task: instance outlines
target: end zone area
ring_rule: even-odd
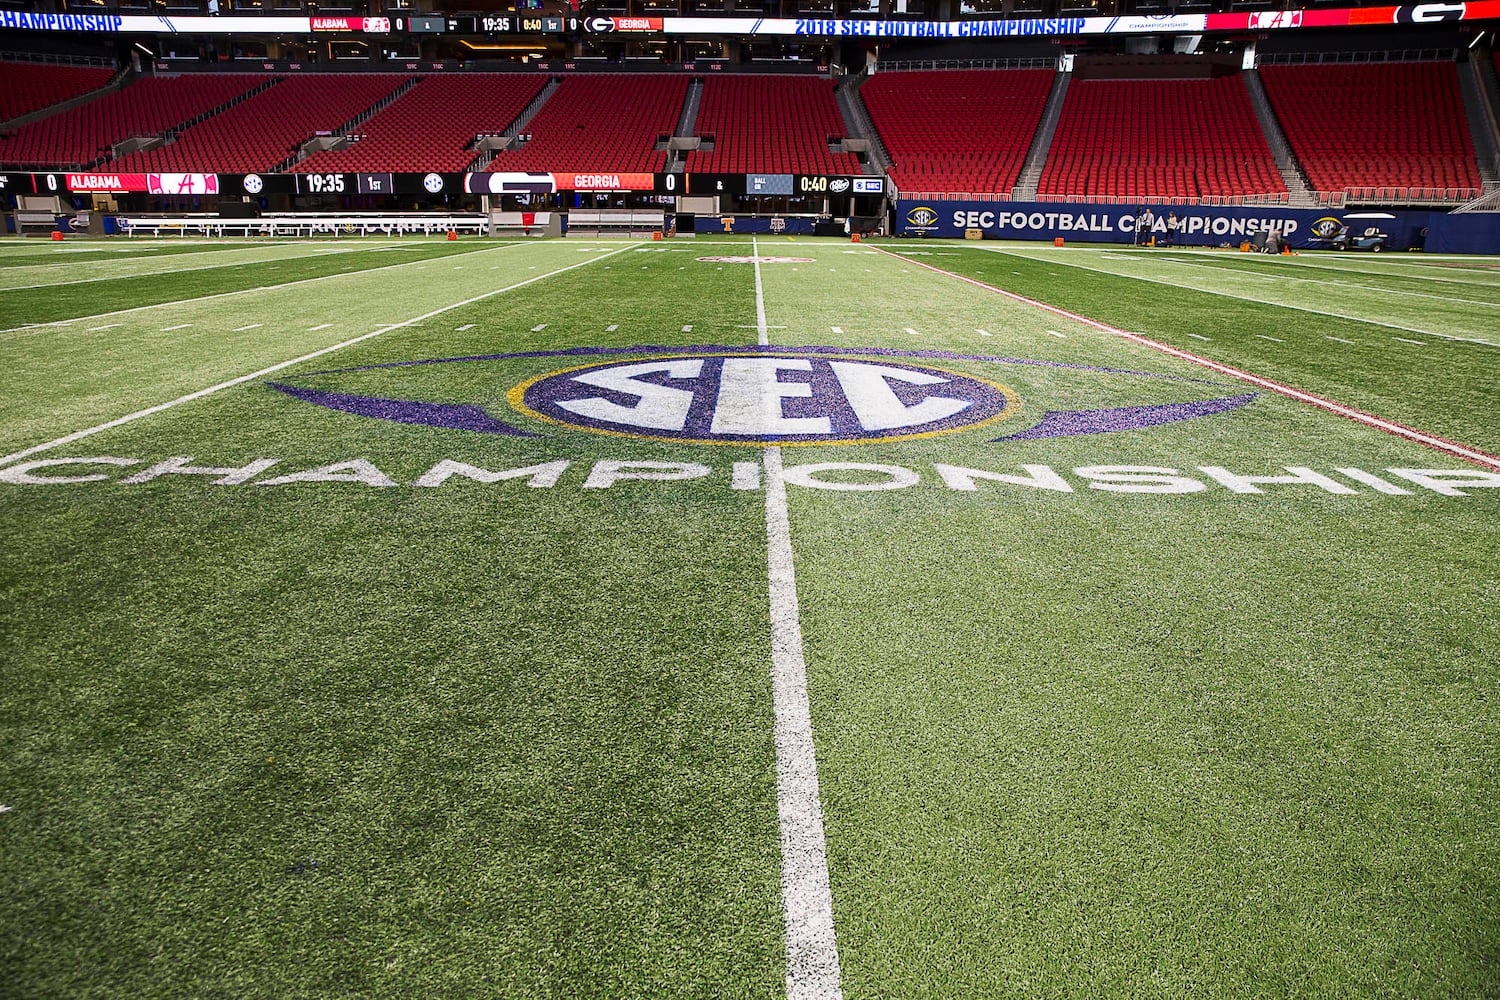
[[[234,249],[238,287],[168,299],[116,260],[45,296],[46,321],[11,316],[0,418],[0,545],[0,896],[0,970],[27,995],[366,994],[545,996],[1484,995],[1498,990],[1493,912],[1500,895],[1500,618],[1500,474],[960,280],[958,274],[1495,453],[1494,329],[1500,274],[1483,268],[1443,268],[1469,304],[1397,312],[1433,286],[1386,262],[1064,250],[780,240],[418,245],[395,263],[375,240],[336,247],[357,269],[269,281],[256,268],[304,261],[314,247]],[[765,489],[784,477],[840,978],[834,992],[788,975]],[[41,260],[0,250],[0,285],[37,284]],[[176,252],[155,262],[190,288],[211,262]],[[1335,305],[1306,280],[1369,288]]]

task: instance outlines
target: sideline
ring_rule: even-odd
[[[523,281],[451,304],[399,323],[388,325],[344,341],[177,398],[77,432],[0,457],[0,468],[19,459],[111,429],[244,383],[381,335],[417,324],[446,312],[469,305],[608,258],[633,248],[636,244],[632,243],[608,253],[591,256],[585,260],[534,276]]]
[[[1373,326],[1419,334],[1451,342],[1470,343],[1491,347],[1500,346],[1489,341],[1440,333],[1428,329],[1389,323],[1363,317],[1337,313],[1291,304],[1281,300],[1270,300],[1211,288],[1195,288],[1191,290],[1218,296],[1310,313],[1316,315],[1342,319]],[[1070,261],[1064,263],[1068,266],[1125,279],[1166,285],[1175,288],[1183,288],[1182,282],[1110,270]],[[1043,258],[1035,257],[1009,250],[983,248],[989,252],[1016,257],[1035,263],[1043,262]]]
[[[1138,334],[1129,332],[1073,312],[999,288],[981,281],[881,249],[886,255],[961,281],[1106,333],[1112,334],[1172,356],[1309,404],[1393,435],[1491,468],[1500,469],[1500,457],[1394,422],[1320,396],[1251,373]]]
[[[212,300],[232,296],[263,292],[315,282],[368,274],[401,267],[411,267],[439,260],[454,259],[488,251],[509,249],[522,244],[507,244],[502,246],[481,247],[450,254],[443,254],[353,271],[346,271],[285,282],[189,298],[180,298],[102,313],[75,317],[63,320],[21,325],[16,327],[0,329],[0,335],[39,329],[62,327],[90,320]]]
[[[777,770],[777,799],[781,846],[781,881],[786,943],[786,993],[788,1000],[841,1000],[842,992],[814,744],[784,475],[780,445],[765,448],[763,461],[767,530],[769,613],[771,627],[774,734]],[[757,240],[753,239],[758,344],[769,344]]]
[[[377,252],[384,247],[346,247],[331,251],[327,249],[311,249],[304,253],[274,255],[265,257],[225,262],[202,263],[195,266],[175,268],[143,268],[135,272],[36,283],[25,285],[0,285],[0,292],[25,290],[82,284],[105,281],[159,278],[205,270],[273,264],[283,261],[299,261],[359,252]],[[90,264],[155,263],[162,256],[198,258],[205,254],[187,254],[161,255],[147,259],[139,257],[100,261],[81,261],[68,265],[76,268],[87,268]],[[30,265],[22,265],[10,268],[0,268],[0,283],[7,271],[22,270]],[[234,252],[228,249],[214,253]],[[41,267],[54,267],[49,264]]]

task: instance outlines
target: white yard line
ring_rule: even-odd
[[[398,329],[412,326],[439,315],[534,283],[555,275],[583,267],[630,249],[632,243],[617,250],[529,278],[512,285],[491,291],[451,304],[402,322],[383,326],[373,331],[221,383],[34,446],[0,457],[0,466],[134,421],[216,393]]]
[[[758,259],[758,238],[752,237],[752,255],[754,263],[755,296],[757,317],[758,345],[768,345],[768,329],[764,301],[762,279],[760,263]]]
[[[777,769],[777,796],[782,866],[781,880],[786,944],[786,992],[788,1000],[840,1000],[842,993],[813,736],[781,448],[773,445],[764,450],[768,561],[769,613],[771,627],[774,734]],[[755,262],[755,293],[759,345],[769,344],[760,266]],[[752,254],[758,258],[758,240],[752,240]]]
[[[1197,288],[1193,290],[1210,294],[1270,305],[1387,328],[1426,335],[1450,341],[1495,346],[1488,341],[1439,333],[1431,330],[1383,322],[1365,317],[1343,314],[1291,304],[1277,299],[1265,299],[1214,288]],[[1089,266],[1070,259],[1069,266],[1126,279],[1166,285],[1176,288],[1182,287],[1181,282]],[[1022,257],[1028,260],[1036,259],[1025,254],[997,248],[980,248],[988,252]]]
[[[220,262],[192,267],[164,268],[159,267],[133,272],[51,282],[44,282],[26,285],[0,287],[0,292],[62,286],[114,280],[128,280],[142,278],[156,278],[190,272],[274,263],[284,260],[300,260],[337,253],[368,252],[376,248],[370,247],[321,250],[283,256],[258,257],[247,260]],[[165,257],[196,257],[208,253],[223,253],[235,251],[214,250],[196,254],[160,254],[153,257],[140,257],[118,260],[69,262],[66,266],[80,268],[92,263],[113,263],[156,262]],[[59,265],[31,265],[51,268]]]
[[[62,326],[83,321],[129,314],[138,312],[212,300],[239,295],[253,294],[315,282],[358,276],[396,268],[406,267],[421,269],[425,262],[408,261],[382,266],[294,280],[276,284],[207,295],[184,299],[173,299],[168,301],[46,323],[25,324],[17,327],[0,329],[0,334],[4,334],[56,326]],[[478,253],[507,249],[517,244],[508,244],[504,246],[482,248],[464,253]]]
[[[1289,273],[1275,276],[1265,276],[1216,265],[1177,260],[1165,260],[1158,263],[1184,266],[1231,274],[1237,277],[1251,277],[1267,281],[1291,281],[1350,288],[1387,295],[1398,295],[1436,299],[1447,302],[1488,306],[1492,308],[1500,308],[1500,304],[1492,301],[1462,299],[1446,295],[1416,292],[1384,288],[1362,283],[1337,281],[1321,278],[1300,277]],[[1408,277],[1403,275],[1383,275],[1378,272],[1359,271],[1354,272],[1373,276]],[[1452,282],[1450,283],[1476,285],[1476,282]],[[1335,273],[1337,269],[1322,268]],[[1293,268],[1298,265],[1286,265]]]
[[[1331,412],[1392,435],[1495,469],[1500,469],[1500,457],[1345,405],[1329,399],[1190,352],[1136,333],[1129,332],[1077,313],[1011,292],[964,275],[928,264],[913,262],[926,269],[1058,316],[1062,316],[1104,333],[1121,337],[1135,343]]]

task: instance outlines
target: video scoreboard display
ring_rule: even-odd
[[[879,177],[856,177],[837,175],[713,173],[696,173],[674,174],[656,174],[655,194],[705,196],[719,195],[805,197],[824,195],[880,195],[884,193],[884,179]]]
[[[462,191],[462,174],[426,173],[309,173],[292,175],[295,179],[294,194],[328,195],[358,194],[367,195],[391,195],[440,194],[446,191]]]
[[[804,198],[831,196],[882,196],[885,192],[884,177],[793,174],[597,172],[500,172],[464,173],[319,172],[284,174],[114,173],[100,172],[34,173],[0,173],[0,198],[9,195],[69,195],[135,193],[195,197],[288,194],[301,196],[487,194],[548,194],[558,192],[647,192],[660,196],[714,196]]]
[[[583,29],[579,17],[537,16],[506,14],[503,15],[453,16],[446,18],[446,31],[451,34],[492,35],[535,34],[559,34]]]

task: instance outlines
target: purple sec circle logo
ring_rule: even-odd
[[[1010,389],[996,382],[929,366],[826,354],[801,353],[791,356],[750,353],[690,354],[594,364],[539,376],[512,389],[507,399],[516,411],[550,423],[614,435],[705,444],[836,444],[923,437],[994,423],[1018,413],[1021,401]]]
[[[1035,359],[868,347],[699,345],[695,346],[591,347],[399,361],[292,375],[267,387],[303,402],[363,418],[466,432],[538,439],[567,430],[662,441],[750,446],[855,444],[929,437],[1006,423],[995,443],[1139,430],[1227,413],[1252,403],[1256,392],[1206,396],[1207,390],[1227,384],[1168,374]],[[1059,409],[1025,408],[1009,385],[951,367],[978,365],[1087,374],[1110,382],[1143,380],[1176,387],[1177,400]],[[430,390],[426,399],[411,398],[427,372],[438,377],[451,365],[491,367],[503,386],[510,413],[479,403],[473,391]],[[356,391],[362,378],[409,381],[412,390],[392,395]]]

